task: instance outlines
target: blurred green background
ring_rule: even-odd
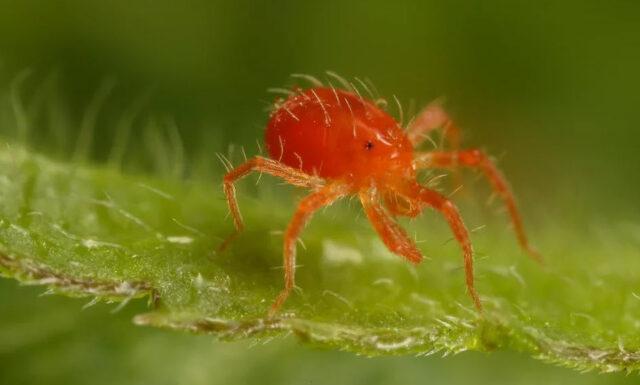
[[[291,84],[290,73],[323,74],[325,70],[372,79],[384,96],[397,95],[405,106],[421,106],[433,99],[445,95],[449,110],[463,128],[467,145],[480,146],[501,158],[501,166],[509,176],[530,223],[571,219],[577,233],[594,221],[638,222],[640,179],[638,111],[640,104],[640,3],[632,1],[353,1],[73,1],[0,0],[0,87],[8,96],[12,87],[36,114],[28,143],[47,154],[62,157],[72,154],[84,114],[97,91],[113,80],[114,87],[98,117],[91,155],[95,162],[105,161],[114,140],[114,126],[139,103],[141,112],[134,125],[134,140],[144,141],[144,117],[170,117],[180,129],[190,163],[209,158],[212,175],[220,172],[212,152],[225,151],[230,143],[243,145],[254,154],[266,119],[265,109],[273,98],[265,89]],[[3,310],[0,316],[0,383],[67,383],[246,383],[271,380],[275,383],[405,383],[431,380],[436,383],[480,383],[483,378],[494,383],[631,383],[634,378],[574,374],[513,354],[466,354],[453,358],[357,358],[344,353],[312,351],[286,339],[252,347],[250,343],[215,343],[210,339],[131,327],[128,321],[140,303],[114,316],[104,306],[82,311],[79,300],[36,297],[38,290],[19,288],[12,282],[0,282]],[[54,125],[64,125],[69,134],[52,142],[48,135]],[[0,136],[16,136],[15,127],[1,126]],[[146,167],[142,161],[131,169]]]

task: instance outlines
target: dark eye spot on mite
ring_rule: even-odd
[[[371,141],[367,141],[365,144],[365,149],[367,150],[371,150],[374,146],[374,145]]]

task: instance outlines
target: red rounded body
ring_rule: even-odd
[[[394,118],[370,102],[353,93],[331,88],[317,87],[297,92],[279,104],[272,114],[267,126],[265,140],[270,157],[287,165],[326,179],[344,181],[357,188],[375,183],[386,184],[401,180],[413,179],[413,151],[412,144]]]

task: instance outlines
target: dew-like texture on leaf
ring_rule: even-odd
[[[222,254],[215,249],[232,228],[219,184],[203,180],[181,181],[122,174],[112,169],[56,162],[17,147],[5,145],[0,150],[0,270],[4,275],[31,284],[45,285],[55,292],[121,302],[140,297],[149,298],[149,312],[134,317],[137,324],[208,333],[229,339],[293,333],[306,342],[367,355],[453,353],[465,350],[517,349],[544,360],[581,369],[608,371],[638,369],[640,357],[640,301],[638,245],[640,229],[627,224],[593,223],[586,227],[558,222],[539,225],[530,233],[547,260],[541,267],[518,250],[512,235],[498,217],[475,236],[477,287],[486,310],[479,316],[465,292],[460,253],[441,219],[431,212],[415,222],[403,223],[423,241],[418,244],[429,258],[417,268],[390,254],[376,237],[354,203],[344,202],[317,214],[304,233],[299,252],[296,290],[277,318],[265,319],[266,311],[282,286],[281,234],[299,193],[288,199],[276,199],[273,193],[256,193],[248,181],[238,196],[248,229]]]

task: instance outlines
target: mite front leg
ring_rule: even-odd
[[[439,101],[434,101],[425,107],[416,117],[407,129],[407,136],[415,148],[426,140],[428,133],[440,128],[444,130],[444,135],[451,149],[456,150],[460,147],[460,131],[450,118]]]
[[[516,205],[514,197],[505,178],[490,159],[481,150],[475,149],[450,152],[434,152],[417,154],[414,161],[414,166],[416,169],[425,168],[453,168],[457,166],[462,166],[479,169],[482,171],[491,184],[494,190],[500,197],[504,203],[507,209],[513,225],[516,236],[521,247],[538,262],[542,262],[542,258],[538,252],[530,245],[524,231],[522,220]]]
[[[310,188],[317,188],[323,184],[323,180],[319,178],[309,175],[299,170],[292,168],[272,159],[257,156],[248,160],[241,165],[228,172],[224,177],[223,184],[223,188],[234,223],[236,231],[227,238],[218,249],[222,251],[231,243],[244,228],[242,217],[238,207],[234,183],[245,176],[254,171],[266,173],[280,178],[290,184],[301,187]]]
[[[295,284],[295,276],[296,246],[300,233],[315,211],[324,206],[330,205],[346,193],[346,188],[341,185],[329,185],[303,198],[298,207],[284,234],[283,261],[284,259],[284,288],[276,298],[269,312],[270,317],[274,315],[281,307],[288,297]]]
[[[467,290],[478,310],[482,312],[482,306],[474,285],[473,256],[473,252],[467,229],[462,219],[456,206],[446,198],[440,194],[432,190],[422,187],[417,187],[417,191],[414,192],[416,199],[423,203],[432,207],[438,211],[444,216],[463,251],[465,273]]]
[[[405,231],[394,221],[380,204],[375,194],[375,190],[371,190],[360,192],[360,198],[366,214],[370,222],[384,243],[390,251],[405,258],[416,265],[422,261],[423,256],[414,243],[407,235]]]

